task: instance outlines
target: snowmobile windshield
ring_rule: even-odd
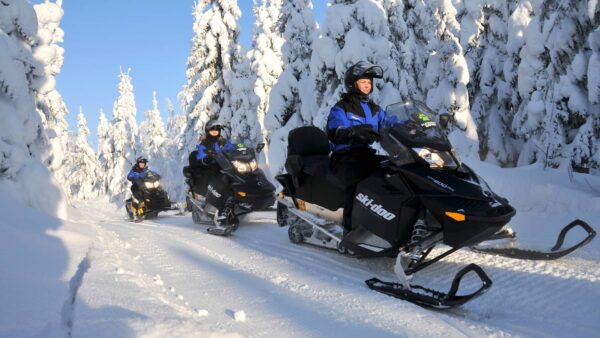
[[[390,105],[386,107],[386,116],[383,120],[381,134],[387,134],[400,142],[406,146],[411,148],[420,147],[425,147],[438,150],[451,151],[451,146],[446,136],[439,126],[434,112],[423,103],[418,101],[407,101]]]

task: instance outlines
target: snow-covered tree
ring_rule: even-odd
[[[32,55],[32,47],[36,44],[38,25],[34,8],[26,0],[2,0],[0,4],[0,190],[36,208],[63,217],[66,210],[63,196],[48,170],[42,163],[37,152],[45,151],[43,139],[44,131],[40,115],[36,110],[36,97],[45,81],[46,73],[43,65]]]
[[[124,197],[129,185],[126,176],[130,167],[135,160],[136,154],[136,144],[138,133],[136,118],[137,109],[136,108],[133,87],[131,83],[130,70],[126,73],[122,72],[119,75],[119,94],[113,106],[113,119],[110,127],[109,136],[105,143],[106,148],[110,155],[106,156],[107,164],[106,178],[107,194],[114,200],[120,200]]]
[[[477,128],[469,109],[469,101],[467,87],[469,80],[468,66],[463,54],[463,50],[457,37],[460,32],[460,28],[456,18],[457,11],[450,0],[437,0],[430,3],[436,23],[434,30],[434,39],[428,42],[431,50],[427,64],[426,72],[422,83],[426,92],[426,102],[428,106],[438,113],[448,113],[452,116],[451,131],[449,136],[454,146],[462,155],[477,157],[478,144]]]
[[[522,99],[513,124],[514,131],[526,140],[525,145],[520,153],[519,164],[528,164],[537,161],[551,167],[565,165],[588,171],[590,156],[580,156],[591,151],[585,147],[589,137],[577,138],[581,127],[585,135],[589,135],[589,126],[588,121],[593,120],[593,114],[589,104],[586,85],[588,54],[588,38],[593,28],[590,20],[588,3],[576,0],[532,1],[533,16],[525,32],[525,44],[520,54],[521,60],[518,70],[518,89]],[[576,156],[572,152],[579,144],[584,146],[578,148]],[[572,143],[575,139],[579,140],[576,145]]]
[[[187,123],[185,133],[185,147],[184,152],[189,152],[197,144],[199,135],[203,133],[204,124],[210,119],[217,118],[221,115],[232,116],[231,105],[231,85],[229,81],[235,79],[234,72],[235,65],[239,63],[241,56],[238,44],[239,32],[238,19],[242,15],[235,0],[201,0],[196,5],[194,11],[195,19],[193,29],[195,35],[192,42],[192,49],[188,60],[186,74],[187,80],[180,94],[181,106],[187,117]]]
[[[66,149],[69,139],[68,126],[65,117],[69,113],[60,93],[56,89],[56,83],[55,76],[59,74],[64,61],[64,50],[59,44],[63,42],[64,31],[59,27],[63,14],[62,1],[58,0],[55,3],[48,1],[34,6],[38,22],[38,30],[36,40],[33,49],[34,57],[44,65],[44,79],[37,90],[37,107],[40,113],[45,130],[43,150],[40,155],[44,162],[50,169],[61,186],[67,188],[70,175],[67,164],[69,160]]]
[[[283,70],[282,53],[282,46],[284,42],[283,33],[285,27],[281,19],[282,13],[282,0],[262,0],[260,5],[254,0],[254,13],[256,20],[254,26],[252,49],[249,54],[251,62],[252,70],[256,76],[254,91],[258,98],[257,110],[256,112],[257,120],[261,127],[261,133],[266,137],[267,133],[264,122],[266,113],[269,106],[269,95],[273,86],[276,82]]]
[[[428,35],[432,34],[432,29],[426,27],[432,27],[432,16],[424,2],[420,0],[383,0],[384,7],[386,11],[391,35],[390,40],[392,43],[391,58],[394,62],[399,73],[398,89],[402,98],[422,100],[424,96],[418,83],[418,80],[425,71],[428,52],[426,48],[429,40]]]
[[[470,81],[467,86],[471,105],[471,113],[478,126],[479,148],[479,158],[505,166],[513,166],[516,162],[519,142],[514,138],[511,129],[513,112],[511,107],[513,89],[509,80],[505,76],[505,66],[509,59],[507,50],[508,36],[508,24],[512,6],[506,0],[481,0],[466,2],[456,1],[461,26],[460,39],[470,73]]]
[[[230,109],[226,109],[221,112],[219,119],[221,123],[230,127],[232,137],[237,137],[255,143],[262,141],[261,125],[257,118],[257,107],[259,103],[259,99],[255,92],[255,85],[257,78],[251,68],[248,58],[242,56],[234,66],[234,72],[225,75],[225,82],[229,83],[230,99]]]
[[[90,131],[87,125],[87,121],[83,113],[83,109],[81,108],[77,117],[78,125],[78,130],[77,135],[72,145],[70,161],[69,166],[71,173],[69,181],[69,193],[72,198],[76,200],[86,200],[98,196],[98,192],[99,168],[98,161],[95,153],[90,146],[88,141],[89,139]]]
[[[159,154],[165,150],[163,146],[166,140],[166,132],[161,118],[161,114],[158,108],[158,103],[155,90],[153,93],[153,104],[152,108],[144,113],[144,121],[140,124],[139,131],[139,142],[140,148],[138,151],[139,154],[145,156],[150,160],[157,157],[163,157],[163,154]]]
[[[98,191],[100,195],[106,194],[107,190],[105,177],[108,170],[108,164],[112,162],[113,154],[110,141],[109,143],[111,130],[110,128],[110,124],[102,108],[99,114],[99,120],[97,128],[98,145],[97,152],[99,170]]]
[[[384,78],[375,82],[372,97],[374,101],[384,106],[399,100],[398,89],[398,71],[395,63],[392,59],[392,45],[390,41],[390,31],[385,10],[378,1],[370,0],[331,0],[327,12],[327,17],[320,38],[315,41],[311,62],[311,73],[315,82],[315,94],[319,111],[312,123],[318,126],[324,126],[330,109],[339,99],[344,91],[343,77],[346,70],[352,65],[361,60],[367,61],[381,66],[384,72]]]
[[[266,139],[269,143],[268,152],[268,162],[272,174],[281,173],[286,156],[287,144],[287,137],[290,130],[298,126],[310,124],[315,111],[313,98],[315,94],[309,72],[312,45],[316,33],[317,25],[312,12],[312,0],[285,0],[282,5],[280,18],[278,24],[283,31],[284,43],[282,47],[282,53],[283,71],[271,90],[269,98],[269,105],[265,118]]]

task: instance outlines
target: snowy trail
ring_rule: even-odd
[[[597,304],[600,299],[600,264],[595,260],[585,260],[586,254],[552,262],[531,262],[477,254],[464,249],[418,274],[412,282],[445,290],[449,287],[453,275],[468,262],[475,262],[484,268],[495,283],[487,294],[461,308],[444,312],[428,310],[370,291],[363,281],[373,276],[388,280],[394,279],[391,270],[394,259],[358,259],[307,245],[294,245],[287,238],[287,229],[276,227],[273,213],[257,213],[244,219],[239,230],[228,238],[209,235],[204,231],[205,227],[193,224],[190,216],[165,215],[154,220],[136,224],[124,220],[121,211],[97,209],[92,214],[89,223],[93,223],[106,245],[113,248],[105,252],[115,257],[104,257],[100,260],[113,263],[112,273],[120,277],[129,275],[147,297],[159,299],[164,305],[161,316],[184,318],[209,331],[242,332],[251,336],[399,336],[547,336],[594,336],[600,326],[597,311],[581,304]],[[86,296],[84,283],[81,296]]]

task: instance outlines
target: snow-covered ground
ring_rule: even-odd
[[[415,276],[411,282],[446,290],[454,274],[467,263],[473,262],[483,267],[494,283],[488,293],[460,308],[447,311],[428,310],[369,290],[363,281],[371,277],[392,280],[393,258],[357,259],[307,245],[295,245],[289,242],[286,229],[277,226],[272,212],[256,213],[245,218],[238,231],[228,238],[209,235],[188,216],[162,214],[158,219],[137,224],[126,221],[124,210],[102,201],[96,201],[70,210],[68,221],[50,218],[9,198],[7,192],[0,192],[0,268],[0,337],[156,337],[239,336],[296,337],[388,337],[392,336],[433,337],[464,336],[595,337],[600,330],[600,240],[596,239],[584,248],[556,262],[524,261],[478,254],[463,249]],[[552,246],[560,228],[574,218],[581,218],[600,231],[600,177],[577,175],[571,181],[566,173],[533,166],[510,169],[502,169],[476,161],[473,166],[497,192],[508,198],[519,211],[511,223],[522,244],[542,248]],[[581,230],[568,237],[568,245],[583,237]]]

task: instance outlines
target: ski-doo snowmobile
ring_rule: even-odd
[[[141,221],[144,219],[156,218],[159,212],[171,210],[178,210],[179,208],[175,203],[171,202],[167,193],[161,186],[160,181],[160,175],[149,170],[139,187],[140,193],[142,200],[132,197],[126,200],[125,204],[128,215],[132,221]]]
[[[407,101],[386,107],[387,114],[380,129],[380,144],[386,155],[382,156],[381,169],[357,185],[351,221],[352,230],[346,233],[341,226],[345,194],[343,188],[329,171],[329,144],[326,134],[314,126],[301,127],[290,131],[288,141],[288,154],[285,165],[287,173],[276,177],[285,189],[278,194],[277,219],[280,226],[289,226],[289,241],[296,243],[308,243],[363,257],[397,256],[395,271],[401,283],[383,282],[375,278],[366,281],[368,286],[377,291],[425,306],[440,308],[448,308],[463,304],[485,292],[493,284],[483,270],[472,263],[456,274],[449,293],[444,293],[408,283],[407,277],[464,247],[471,247],[488,240],[515,236],[506,226],[516,212],[506,199],[494,193],[483,179],[459,159],[443,131],[451,116],[442,113],[436,120],[435,115],[423,102]],[[552,252],[542,253],[519,249],[497,249],[494,253],[517,258],[553,259],[568,253],[589,242],[595,235],[595,231],[582,221],[576,221],[564,228]],[[588,233],[588,237],[572,248],[559,251],[566,232],[576,226],[582,226]],[[481,279],[481,287],[469,295],[457,295],[461,279],[471,271]],[[450,248],[433,258],[429,257],[434,248],[442,244]]]
[[[212,234],[219,235],[228,235],[237,229],[239,222],[239,216],[255,211],[269,210],[275,204],[275,187],[267,179],[264,173],[258,166],[256,156],[264,148],[264,143],[259,144],[256,148],[246,146],[249,142],[234,140],[235,150],[216,153],[216,166],[220,174],[206,182],[206,188],[194,182],[203,178],[196,176],[188,166],[184,167],[183,172],[189,187],[186,199],[187,208],[192,214],[193,222],[208,225],[207,231]],[[233,204],[233,211],[227,221],[218,221],[218,211],[224,208],[228,202]]]

